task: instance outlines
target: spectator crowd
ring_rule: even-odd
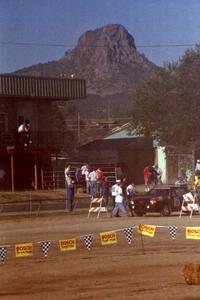
[[[82,185],[84,192],[91,196],[92,198],[101,197],[103,198],[103,206],[108,207],[110,201],[112,201],[112,205],[113,209],[111,216],[114,217],[114,216],[119,217],[119,213],[120,211],[124,213],[124,215],[128,216],[127,208],[130,208],[131,215],[133,215],[130,202],[134,196],[135,192],[135,186],[132,182],[128,184],[125,176],[123,175],[114,182],[110,182],[108,177],[104,175],[103,171],[100,167],[96,168],[96,169],[89,164],[86,164],[79,168],[76,168],[75,172],[72,172],[71,165],[66,165],[64,172],[65,175],[66,189],[67,207],[71,213],[74,209],[74,197],[75,187]]]

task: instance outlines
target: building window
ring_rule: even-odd
[[[1,111],[0,116],[0,132],[4,132],[8,131],[8,114],[6,113],[2,113]]]

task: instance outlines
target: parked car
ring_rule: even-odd
[[[150,190],[150,191],[143,194],[136,194],[136,195],[132,201],[132,209],[135,214],[139,216],[142,216],[149,212],[159,212],[164,216],[168,216],[173,212],[179,211],[180,212],[183,200],[183,195],[189,192],[188,188],[185,186],[179,186],[181,187],[173,186],[169,187],[163,186],[161,187],[156,187]],[[198,212],[198,206],[197,203],[194,207],[194,212]],[[185,212],[189,212],[189,209],[184,211]]]

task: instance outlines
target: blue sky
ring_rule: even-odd
[[[159,65],[177,59],[184,54],[185,50],[189,47],[139,47],[142,45],[162,45],[193,44],[200,43],[200,0],[0,0],[0,73],[13,71],[28,66],[61,58],[69,48],[65,47],[53,46],[14,45],[8,43],[62,44],[75,46],[80,35],[87,31],[113,23],[121,23],[134,37],[136,46],[140,52],[144,53],[150,60]]]

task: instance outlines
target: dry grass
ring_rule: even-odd
[[[200,283],[200,264],[194,263],[188,263],[183,266],[182,272],[181,272],[184,278],[186,283],[190,285],[199,285]]]
[[[55,191],[51,190],[37,191],[33,191],[7,192],[1,192],[0,195],[0,202],[3,201],[4,203],[9,202],[7,203],[12,202],[25,201],[32,197],[32,200],[54,200],[52,199],[60,200],[58,199],[62,200],[65,199],[65,190],[61,189],[63,190],[57,190]]]

